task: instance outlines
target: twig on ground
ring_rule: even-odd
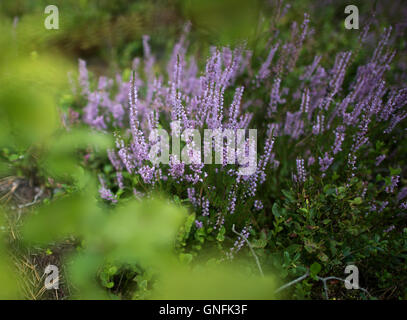
[[[36,202],[37,204],[38,199],[43,193],[44,190],[41,188],[34,197],[33,201],[25,204],[18,205],[18,208],[21,209],[25,207],[27,207],[35,204]]]
[[[324,282],[323,283],[325,297],[327,300],[329,299],[327,281],[332,280],[338,280],[344,282],[346,282],[346,280],[338,277],[332,276],[326,277],[322,277],[316,276],[317,280]],[[310,275],[308,269],[305,274],[298,278],[282,286],[275,291],[277,293],[301,281],[305,279]],[[360,287],[356,288],[366,293],[369,296],[371,296],[369,292],[364,288]]]
[[[282,286],[276,290],[276,294],[277,293],[291,286],[292,285],[293,285],[305,279],[309,276],[309,272],[308,270],[305,274],[298,278]]]

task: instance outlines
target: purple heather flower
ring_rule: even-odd
[[[203,227],[203,223],[201,221],[195,220],[195,224],[197,229],[199,229]]]
[[[241,250],[245,243],[245,239],[248,239],[250,233],[248,230],[248,228],[244,227],[241,232],[242,236],[238,236],[238,237],[233,246],[227,254],[227,256],[229,259],[233,259],[235,254]]]
[[[304,122],[301,118],[302,113],[303,112],[300,111],[292,113],[287,111],[286,118],[284,125],[284,134],[291,136],[293,139],[297,139],[303,134],[304,130]]]
[[[304,159],[300,158],[298,158],[296,159],[297,173],[297,179],[296,177],[297,182],[304,183],[306,180],[306,172],[304,166]]]
[[[100,193],[101,198],[112,202],[113,203],[117,203],[117,196],[113,194],[111,190],[108,189],[105,183],[105,182],[101,176],[99,176],[99,179],[101,186],[99,190],[99,195]]]
[[[312,131],[314,135],[316,135],[320,134],[324,132],[324,122],[325,118],[324,115],[317,115],[317,121],[313,126]]]
[[[386,233],[390,233],[389,232],[395,229],[395,227],[396,226],[392,225],[383,231]]]
[[[305,89],[305,90],[302,95],[300,110],[303,113],[307,113],[309,112],[310,96],[309,89]]]
[[[280,78],[276,78],[274,81],[271,91],[270,96],[270,100],[268,112],[268,117],[271,117],[273,113],[277,112],[277,108],[278,104],[283,103],[286,101],[280,97],[280,88],[281,80]]]
[[[192,186],[192,188],[188,188],[187,191],[189,201],[196,207],[199,206],[199,202],[195,195],[195,190]]]
[[[111,149],[108,149],[107,151],[108,157],[111,163],[117,172],[123,169],[123,165],[120,159],[117,155],[115,151]]]
[[[336,57],[335,63],[331,71],[331,79],[329,83],[329,85],[332,89],[333,91],[332,95],[333,95],[338,92],[339,92],[345,77],[346,69],[350,60],[351,54],[353,53],[349,52],[340,52]]]
[[[170,156],[169,170],[168,171],[170,176],[174,178],[174,179],[178,179],[183,180],[183,176],[185,171],[185,163],[182,163],[184,162],[178,160],[175,156]]]
[[[363,182],[363,185],[364,187],[360,196],[364,199],[366,195],[368,188],[368,182]]]
[[[383,201],[378,211],[380,213],[386,208],[389,202],[387,201]]]
[[[229,123],[228,127],[232,129],[236,129],[238,128],[238,124],[237,119],[239,114],[239,110],[243,93],[244,89],[244,87],[238,87],[236,89],[232,104],[231,103],[229,114]]]
[[[407,187],[403,187],[400,191],[397,196],[397,201],[400,201],[404,199],[407,195]]]
[[[236,197],[236,186],[234,186],[230,192],[228,196],[229,206],[228,208],[229,214],[234,214],[235,211],[237,198]]]
[[[143,198],[144,194],[140,192],[136,189],[134,187],[133,192],[133,193],[136,199],[140,199]]]
[[[334,155],[341,151],[342,151],[342,144],[345,138],[345,127],[343,126],[338,126],[335,131],[335,141],[333,147],[332,145],[333,153]]]
[[[210,206],[209,200],[204,197],[203,196],[201,201],[202,205],[202,215],[205,216],[209,216],[209,204]]]
[[[86,62],[83,60],[79,59],[79,83],[82,89],[82,94],[85,94],[83,95],[88,96],[90,92],[89,88],[89,84],[88,71],[86,66]]]
[[[320,170],[323,172],[324,172],[329,168],[332,163],[334,159],[332,156],[331,158],[328,152],[325,152],[324,156],[323,158],[319,157]]]
[[[305,70],[304,74],[300,77],[300,80],[306,80],[311,79],[311,77],[314,72],[317,68],[319,64],[322,57],[323,56],[315,56],[313,61],[312,64],[306,67]]]
[[[213,227],[215,231],[218,227],[219,228],[223,225],[224,225],[225,218],[224,215],[218,214],[218,217],[216,222]]]
[[[262,201],[258,200],[255,200],[254,203],[254,208],[259,211],[263,209],[263,205]]]
[[[124,185],[122,172],[117,172],[116,175],[117,183],[120,189],[124,189]]]
[[[378,166],[380,165],[382,161],[386,158],[386,155],[381,155],[377,157],[376,156],[376,161],[375,165]]]
[[[399,180],[400,176],[396,175],[397,176],[392,176],[391,179],[390,185],[385,188],[385,191],[388,193],[393,193],[395,188],[396,188],[399,182]]]
[[[117,203],[117,200],[115,195],[108,189],[104,187],[102,187],[99,189],[99,193],[101,197],[101,198],[112,202],[113,203]]]
[[[263,64],[262,64],[258,73],[256,77],[257,83],[258,87],[260,83],[260,82],[269,76],[270,72],[270,66],[273,58],[279,46],[279,44],[275,44],[277,45],[272,46],[266,59]]]
[[[156,177],[154,175],[155,171],[155,167],[151,167],[147,165],[143,165],[138,171],[144,182],[150,184],[154,184],[155,180],[154,178]]]

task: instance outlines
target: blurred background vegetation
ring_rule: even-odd
[[[60,20],[60,30],[45,30],[43,24],[45,7],[50,3],[46,0],[31,1],[23,0],[7,0],[0,3],[1,20],[16,24],[19,35],[17,41],[35,51],[57,51],[75,63],[77,58],[85,59],[96,70],[102,70],[128,67],[134,57],[143,55],[141,37],[145,34],[150,35],[152,49],[158,56],[168,54],[186,22],[192,22],[191,38],[192,49],[204,54],[209,45],[232,45],[246,39],[250,48],[262,47],[262,43],[258,43],[264,34],[276,27],[277,16],[285,15],[279,22],[279,32],[289,35],[292,21],[301,21],[304,13],[310,13],[318,42],[314,44],[317,48],[317,54],[321,52],[328,53],[354,44],[356,30],[343,34],[344,7],[349,3],[342,0],[324,0],[320,1],[298,0],[284,2],[279,0],[167,0],[135,1],[119,0],[115,1],[101,0],[57,0],[52,2],[59,8]],[[397,9],[401,6],[400,0],[392,1],[390,5],[385,1],[368,1],[356,0],[351,3],[359,7],[362,23],[368,19],[375,8],[380,12],[378,19],[382,27],[389,25],[395,26],[404,21],[404,12]]]

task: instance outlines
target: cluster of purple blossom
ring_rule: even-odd
[[[189,24],[174,49],[167,67],[167,79],[162,75],[156,75],[153,71],[155,59],[151,52],[147,37],[143,37],[144,55],[144,73],[146,81],[139,75],[140,59],[135,59],[133,63],[133,75],[130,81],[123,81],[120,76],[116,76],[116,83],[111,79],[100,77],[95,91],[91,91],[87,69],[84,61],[79,61],[79,80],[83,95],[88,101],[83,113],[83,122],[98,130],[107,130],[111,128],[124,128],[122,135],[116,133],[116,150],[108,150],[108,157],[116,172],[116,183],[118,188],[122,189],[127,187],[123,177],[124,170],[131,175],[139,175],[144,184],[150,185],[152,190],[158,182],[170,180],[179,184],[184,182],[188,185],[187,192],[189,200],[196,209],[201,211],[203,217],[210,215],[212,205],[210,199],[211,189],[205,182],[211,169],[201,164],[187,164],[172,154],[168,166],[153,165],[149,162],[148,151],[153,142],[146,139],[151,131],[169,120],[173,123],[179,123],[179,127],[171,128],[171,132],[179,135],[182,129],[201,129],[206,128],[222,130],[247,129],[253,114],[242,109],[244,86],[237,86],[234,90],[234,95],[230,105],[225,105],[224,101],[225,93],[236,85],[236,79],[246,71],[250,63],[251,53],[242,46],[232,50],[226,47],[220,49],[212,48],[203,74],[199,74],[197,64],[193,57],[187,58],[186,36],[189,28]],[[234,180],[227,197],[229,201],[228,210],[222,214],[234,214],[238,192],[245,188],[242,200],[249,196],[255,197],[257,186],[265,181],[267,164],[271,163],[276,164],[272,151],[274,139],[271,133],[265,144],[264,152],[259,159],[257,171],[253,175],[239,176],[235,166],[227,166],[226,161],[215,169],[218,173],[223,172]],[[103,185],[101,189],[101,195],[104,199],[113,200],[112,193]],[[118,92],[112,98],[109,91],[114,85]],[[252,141],[246,139],[246,149],[252,147]],[[263,206],[259,201],[254,205],[258,209]],[[140,91],[147,92],[143,98],[139,96]],[[200,190],[200,196],[196,194],[195,190]],[[219,222],[224,223],[223,217]],[[201,225],[197,220],[197,226]]]
[[[252,52],[241,45],[233,49],[212,47],[203,72],[199,72],[198,64],[193,55],[188,55],[187,35],[191,25],[187,25],[180,39],[175,45],[167,66],[167,74],[156,74],[154,67],[156,59],[152,53],[148,37],[143,37],[144,59],[136,58],[133,62],[133,75],[129,81],[125,81],[118,75],[114,81],[105,77],[99,77],[97,88],[92,92],[85,62],[79,61],[79,82],[87,102],[82,118],[85,123],[98,130],[120,129],[122,134],[116,133],[116,149],[108,151],[108,156],[116,172],[116,184],[119,189],[131,188],[137,197],[142,195],[138,187],[123,178],[126,171],[130,176],[138,175],[144,185],[142,190],[152,190],[165,181],[185,186],[184,195],[201,215],[195,222],[197,228],[202,228],[204,218],[213,216],[217,219],[208,220],[216,229],[222,225],[229,214],[234,214],[239,206],[251,201],[255,210],[263,210],[264,204],[258,197],[257,189],[267,180],[267,174],[280,165],[276,155],[273,151],[275,140],[285,137],[294,145],[301,144],[304,139],[325,140],[317,152],[295,150],[296,173],[292,172],[294,183],[304,185],[312,172],[318,172],[322,179],[335,162],[345,157],[345,165],[351,177],[356,174],[359,150],[372,143],[368,130],[373,123],[385,123],[384,135],[390,135],[392,131],[406,116],[407,89],[386,85],[385,75],[396,53],[390,47],[391,27],[385,30],[376,48],[366,64],[358,66],[353,80],[345,82],[348,67],[352,64],[352,51],[337,53],[332,68],[326,68],[321,65],[322,56],[316,56],[299,77],[300,86],[293,88],[284,87],[284,76],[293,70],[299,58],[302,47],[313,32],[309,25],[309,16],[305,15],[302,25],[292,24],[292,38],[283,43],[274,39],[269,46],[268,54],[257,72],[253,71]],[[146,140],[152,130],[165,126],[171,121],[179,123],[179,127],[169,129],[178,136],[183,129],[248,129],[253,122],[253,116],[256,112],[267,122],[263,126],[265,136],[255,173],[248,175],[238,176],[236,166],[228,165],[205,166],[201,164],[188,164],[172,155],[168,165],[155,165],[148,161],[148,151],[154,141]],[[227,176],[232,182],[214,192],[208,182],[210,178],[221,174]],[[101,198],[116,202],[116,197],[101,179]],[[213,195],[218,192],[219,197],[226,199],[228,205],[221,209],[213,202]],[[393,176],[386,192],[393,193],[399,182],[399,176]],[[255,95],[260,89],[268,92],[268,100],[261,103]],[[229,254],[234,255],[244,245],[244,239],[239,239]],[[376,166],[384,162],[385,154],[376,158]],[[226,94],[231,91],[233,98],[226,104]],[[359,44],[363,46],[366,37],[362,37]],[[241,233],[248,237],[249,233],[244,229]],[[369,25],[361,33],[367,34]],[[256,109],[258,105],[265,105],[263,109]],[[387,205],[382,202],[380,211]],[[247,139],[247,149],[251,145]],[[115,94],[110,94],[115,87]]]
[[[109,189],[107,187],[105,182],[101,176],[99,176],[99,179],[101,186],[99,190],[99,195],[100,193],[101,198],[112,202],[113,203],[117,203],[117,198],[115,194]]]

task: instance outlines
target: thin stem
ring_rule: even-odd
[[[253,247],[252,246],[248,240],[244,235],[240,233],[235,230],[235,226],[233,223],[232,227],[232,231],[236,234],[243,238],[249,247],[253,256],[254,256],[255,260],[261,276],[264,277],[264,274],[259,260],[257,256],[254,251]]]
[[[309,276],[309,272],[308,270],[305,274],[298,278],[282,286],[275,291],[277,293],[301,281],[305,279]]]

